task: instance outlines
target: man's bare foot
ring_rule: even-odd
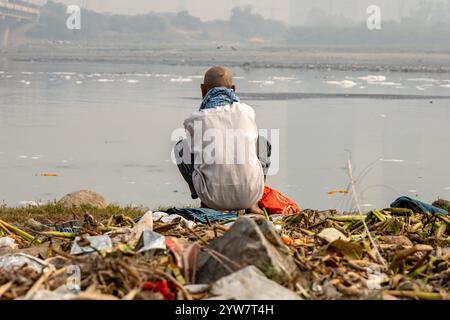
[[[251,207],[246,210],[247,213],[258,214],[263,214],[263,212],[260,207],[259,207],[257,203],[255,204]]]

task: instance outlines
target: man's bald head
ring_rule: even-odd
[[[201,86],[203,97],[205,97],[208,92],[212,89],[218,87],[224,87],[235,90],[235,86],[233,84],[233,76],[231,71],[227,68],[220,66],[214,66],[207,71],[204,77],[204,82]]]

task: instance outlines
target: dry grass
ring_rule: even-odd
[[[0,206],[0,219],[9,222],[21,225],[31,218],[39,222],[48,223],[48,222],[55,223],[63,222],[69,220],[73,220],[82,219],[85,214],[88,213],[98,220],[105,220],[114,215],[121,215],[133,218],[140,217],[147,209],[140,207],[131,207],[133,206],[122,207],[115,205],[110,205],[103,209],[94,208],[89,206],[84,206],[77,208],[67,209],[56,203],[50,203],[40,206],[36,206],[18,207],[12,208],[4,206]]]

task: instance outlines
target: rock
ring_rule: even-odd
[[[327,242],[327,243],[331,243],[337,240],[340,240],[349,241],[349,240],[343,233],[338,230],[334,228],[325,228],[327,229],[323,229],[318,235],[319,238]]]
[[[414,245],[413,244],[410,239],[409,239],[405,236],[381,236],[377,238],[380,243],[387,244],[397,245],[407,247],[411,247]]]
[[[298,269],[292,257],[286,253],[288,253],[287,249],[282,242],[274,230],[269,226],[267,221],[262,217],[255,218],[254,220],[247,217],[240,217],[233,225],[230,229],[223,237],[212,240],[206,248],[200,252],[198,259],[198,265],[196,277],[197,283],[211,283],[231,273],[249,265],[254,265],[259,269],[268,277],[276,281],[288,281],[294,279],[298,274]],[[219,256],[224,255],[225,259]],[[219,258],[221,262],[217,261]]]
[[[241,270],[223,278],[214,283],[211,287],[210,293],[215,296],[213,299],[228,300],[301,300],[298,295],[275,282],[266,278],[262,272],[254,266],[249,266]]]
[[[57,202],[66,208],[81,207],[79,206],[86,205],[91,206],[96,208],[103,209],[107,207],[106,202],[103,196],[99,194],[92,191],[87,190],[83,190],[75,192],[66,195]]]

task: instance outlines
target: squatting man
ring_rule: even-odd
[[[199,110],[192,113],[184,123],[187,138],[178,142],[175,147],[175,157],[179,169],[183,177],[189,186],[192,198],[201,200],[203,208],[209,208],[217,210],[245,210],[249,213],[262,213],[257,203],[263,195],[266,177],[270,166],[271,146],[267,140],[259,135],[253,108],[241,102],[237,95],[231,71],[225,67],[215,66],[208,70],[201,85],[201,91],[203,99]]]

